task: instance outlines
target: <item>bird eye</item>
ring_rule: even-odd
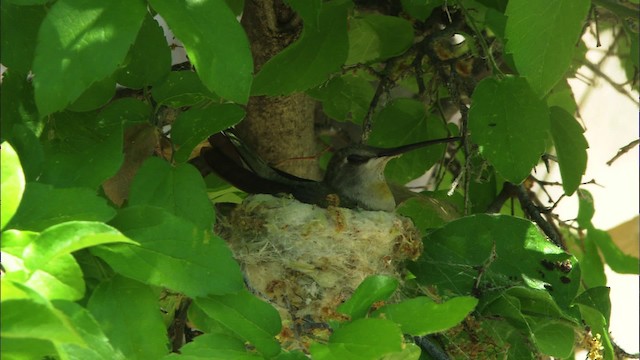
[[[355,154],[352,154],[347,156],[347,161],[350,163],[357,164],[361,164],[366,162],[370,159],[368,157]]]

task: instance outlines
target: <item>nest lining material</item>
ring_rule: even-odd
[[[369,275],[381,274],[390,275],[402,280],[402,261],[419,257],[422,250],[422,243],[419,233],[410,220],[393,213],[378,211],[366,211],[332,207],[326,209],[302,203],[290,198],[275,197],[268,195],[253,195],[248,197],[226,218],[219,223],[221,235],[227,240],[236,258],[242,266],[248,286],[257,294],[274,305],[279,311],[285,324],[302,319],[311,323],[325,323],[342,317],[335,310],[337,306],[350,297],[357,286]]]

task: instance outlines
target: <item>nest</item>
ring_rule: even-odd
[[[290,198],[275,197],[268,195],[251,195],[219,223],[221,235],[227,240],[236,258],[241,265],[249,288],[256,294],[272,304],[278,309],[283,320],[283,332],[280,340],[287,347],[301,348],[300,344],[287,346],[287,338],[303,339],[308,336],[318,337],[320,332],[328,333],[326,323],[345,318],[334,309],[351,296],[358,285],[368,276],[378,274],[394,276],[401,282],[403,275],[403,261],[416,259],[422,253],[422,242],[418,231],[410,220],[393,213],[378,211],[365,211],[331,207],[327,209],[299,202]]]

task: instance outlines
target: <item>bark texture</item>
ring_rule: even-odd
[[[247,107],[247,117],[237,127],[240,136],[252,149],[268,163],[284,171],[306,178],[316,179],[321,178],[316,156],[316,137],[314,131],[314,101],[302,93],[285,96],[274,97],[260,96],[251,97]],[[259,71],[263,64],[297,39],[302,29],[302,22],[294,12],[280,0],[247,0],[245,4],[242,22],[249,39],[253,56],[255,74]]]

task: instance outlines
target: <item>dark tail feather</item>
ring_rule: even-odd
[[[200,155],[217,175],[232,185],[248,193],[257,193],[270,194],[287,193],[291,192],[288,186],[271,180],[265,179],[259,176],[236,162],[217,148],[203,148]]]

